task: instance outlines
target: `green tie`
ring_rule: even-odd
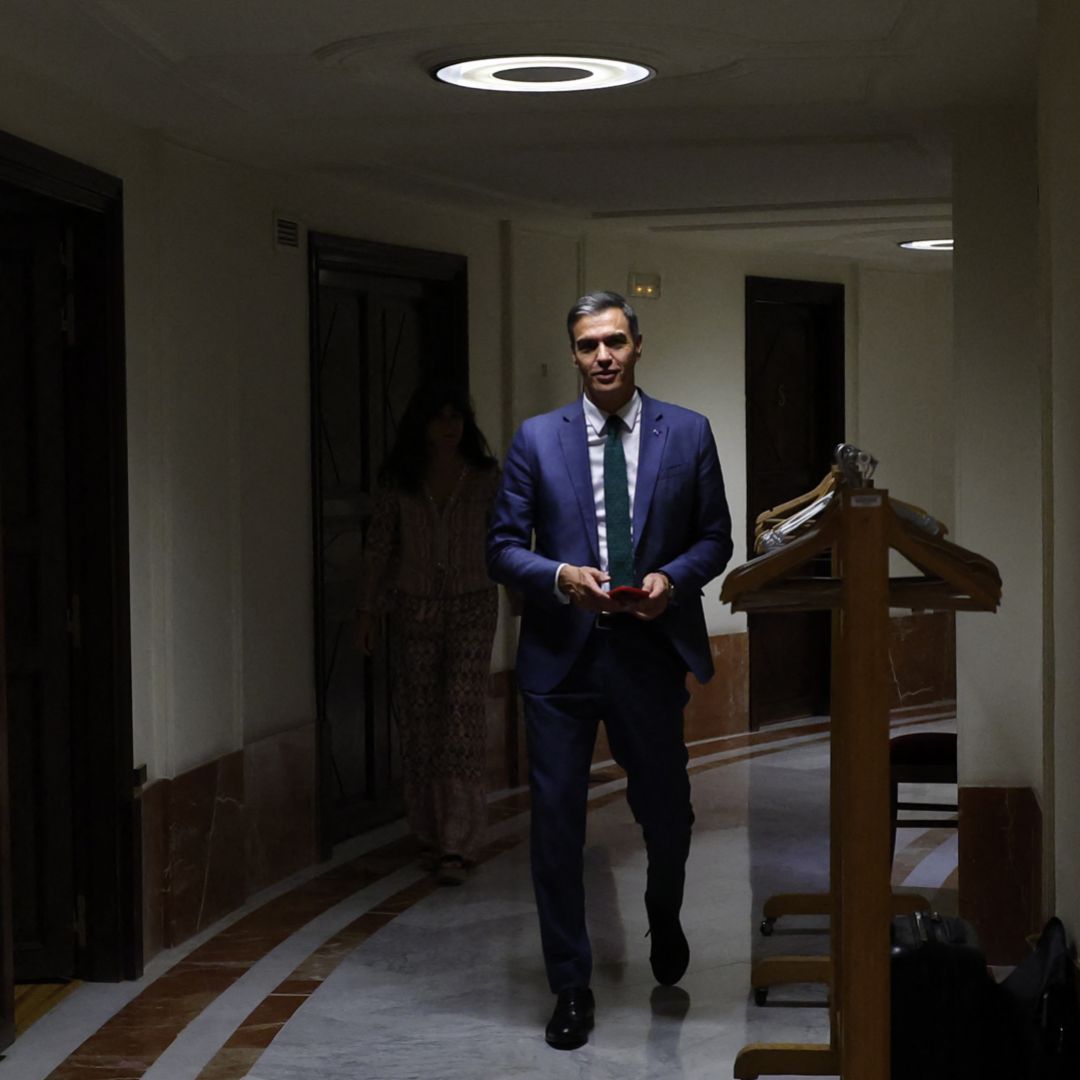
[[[605,425],[606,440],[604,451],[604,493],[608,556],[608,568],[611,588],[635,584],[626,464],[621,437],[624,422],[618,415],[611,415]]]

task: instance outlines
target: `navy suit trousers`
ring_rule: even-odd
[[[645,899],[648,910],[679,912],[693,820],[682,715],[687,700],[685,663],[656,625],[619,615],[608,628],[595,628],[566,678],[549,694],[524,693],[532,806],[531,829],[531,863],[546,969],[552,992],[589,985],[592,967],[591,948],[586,927],[583,872],[589,776],[598,724],[603,720],[614,758],[627,774],[627,800],[636,821],[641,825],[649,861]]]

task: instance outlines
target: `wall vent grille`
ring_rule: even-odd
[[[281,215],[274,215],[274,243],[275,249],[281,251],[296,252],[300,250],[303,227],[301,223],[294,218]]]

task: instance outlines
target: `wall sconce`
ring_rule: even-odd
[[[628,282],[628,290],[630,298],[659,298],[661,294],[661,278],[659,274],[653,274],[630,272]]]

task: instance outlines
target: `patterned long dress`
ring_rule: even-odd
[[[376,496],[368,534],[359,607],[362,611],[390,613],[391,696],[400,739],[404,793],[410,827],[423,845],[439,855],[457,855],[468,861],[481,845],[486,823],[485,772],[485,703],[498,607],[496,587],[487,576],[484,555],[486,531],[499,478],[497,468],[481,471],[465,467],[449,500],[441,509],[429,495],[384,488]]]

